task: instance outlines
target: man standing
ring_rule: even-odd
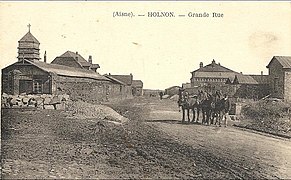
[[[224,124],[226,128],[227,126],[227,119],[229,119],[229,112],[231,108],[231,103],[227,95],[228,94],[224,94],[222,101],[221,99],[222,109],[220,113],[220,116],[221,120],[224,120]],[[219,126],[221,126],[220,124],[220,120],[219,122]]]
[[[164,94],[162,91],[160,91],[159,95],[160,97],[160,99],[161,101]]]

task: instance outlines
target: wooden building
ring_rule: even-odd
[[[271,88],[271,93],[272,97],[280,98],[285,100],[286,101],[290,102],[291,100],[291,56],[274,56],[266,67],[269,69],[269,80]]]
[[[71,100],[78,100],[78,99],[89,102],[98,102],[113,99],[120,99],[132,97],[131,82],[132,84],[132,74],[130,77],[130,85],[126,84],[129,82],[124,83],[116,79],[103,76],[95,71],[100,67],[98,64],[92,64],[92,58],[90,55],[88,62],[79,54],[68,51],[53,60],[52,64],[46,63],[46,52],[44,58],[44,62],[39,59],[39,41],[29,32],[19,41],[18,54],[18,61],[2,69],[2,93],[18,95],[16,94],[53,94],[57,95],[62,94],[70,95]]]

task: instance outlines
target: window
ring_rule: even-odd
[[[44,92],[43,91],[43,85],[42,87],[43,83],[42,80],[34,80],[33,83],[33,93],[37,93],[36,94]]]

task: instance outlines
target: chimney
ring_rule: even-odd
[[[199,67],[202,68],[203,66],[203,62],[200,62]]]
[[[212,64],[215,64],[215,60],[213,58]]]
[[[93,56],[89,55],[88,61],[91,65],[92,63],[92,57]]]
[[[261,71],[261,76],[263,76],[263,71]]]
[[[111,73],[108,74],[111,75]]]
[[[46,55],[46,51],[45,50],[44,57],[44,61],[46,64],[46,57],[47,59]]]
[[[76,55],[78,55],[78,52],[76,50]]]

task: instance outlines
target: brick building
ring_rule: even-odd
[[[204,67],[202,62],[200,62],[200,68],[192,72],[191,73],[192,76],[190,80],[191,82],[191,87],[199,88],[203,87],[207,87],[208,90],[213,91],[218,90],[216,89],[221,89],[221,87],[225,85],[226,81],[229,79],[234,79],[235,75],[240,74],[236,72],[223,66],[219,63],[216,63],[214,59],[210,64],[209,64],[205,66]]]
[[[291,100],[291,56],[274,56],[266,67],[269,69],[269,78],[271,89],[271,93],[272,97],[280,98],[290,102]]]
[[[143,94],[143,82],[140,80],[133,80],[132,85],[132,92],[133,96],[142,96]]]

